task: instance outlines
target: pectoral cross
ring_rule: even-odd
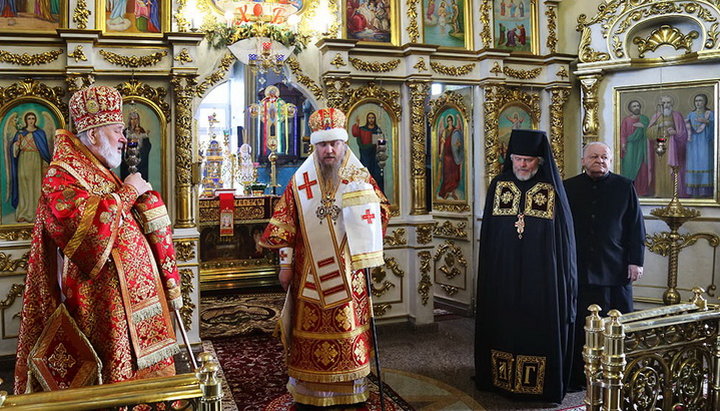
[[[519,215],[518,213],[518,219],[514,224],[517,230],[519,240],[520,239],[522,239],[524,231],[525,225],[524,218],[524,214],[520,213]]]
[[[316,215],[320,220],[320,224],[327,217],[331,218],[334,224],[338,218],[341,210],[335,203],[335,197],[331,195],[327,194],[321,201],[321,205],[316,209]]]

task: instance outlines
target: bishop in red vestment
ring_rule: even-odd
[[[58,379],[82,372],[74,360],[55,365],[51,360],[48,375],[36,375],[29,366],[31,349],[36,345],[50,316],[62,304],[92,346],[101,363],[97,383],[110,383],[139,378],[175,375],[173,356],[178,350],[169,310],[183,306],[168,214],[160,196],[137,172],[122,181],[110,170],[120,165],[123,146],[126,142],[123,132],[122,96],[111,87],[100,86],[83,89],[74,94],[70,101],[71,114],[78,131],[78,138],[64,130],[57,130],[53,159],[43,181],[31,246],[24,295],[15,374],[15,392],[19,394],[48,388],[41,380],[51,374]],[[59,381],[59,387],[72,387],[72,381]]]
[[[375,182],[357,158],[347,147],[348,134],[344,128],[345,116],[341,111],[332,108],[319,110],[310,117],[311,141],[316,150],[296,171],[278,204],[261,241],[264,247],[280,249],[281,264],[280,282],[289,291],[282,315],[282,337],[286,349],[289,380],[288,387],[296,403],[318,406],[360,403],[368,399],[366,376],[370,373],[371,337],[369,323],[371,302],[362,270],[353,270],[349,251],[343,215],[339,206],[349,181],[343,177],[345,170],[362,170],[366,183],[371,184],[380,202],[379,215],[369,213],[364,217],[368,220],[380,217],[382,224],[377,227],[384,232],[390,214],[387,200]]]

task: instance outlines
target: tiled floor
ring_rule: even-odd
[[[498,394],[478,391],[471,378],[474,374],[474,318],[458,317],[451,319],[437,322],[438,328],[420,331],[404,325],[381,325],[378,331],[381,367],[388,369],[387,382],[404,398],[420,410],[561,410],[582,404],[584,393],[567,394],[562,404],[523,402],[513,402]],[[453,403],[450,398],[440,398],[443,394],[433,400],[431,393],[454,392],[456,396],[464,395],[469,399],[475,401],[475,405],[462,399]],[[433,385],[433,380],[439,381],[437,390],[428,388]],[[417,374],[419,378],[406,373]]]

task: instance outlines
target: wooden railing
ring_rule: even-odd
[[[585,401],[588,411],[645,410],[720,410],[720,307],[709,308],[707,302],[701,295],[705,291],[695,287],[693,297],[689,304],[679,304],[624,314],[612,309],[606,318],[599,317],[600,307],[596,305],[589,306],[590,313],[585,322],[586,342],[583,352],[587,389]]]
[[[42,392],[20,395],[7,395],[5,391],[0,392],[0,409],[9,408],[15,410],[72,411],[103,409],[116,409],[122,407],[132,410],[137,404],[147,404],[147,406],[137,408],[144,410],[155,410],[159,409],[181,411],[189,410],[220,411],[223,394],[218,374],[219,366],[210,353],[204,352],[199,355],[201,365],[196,372],[168,377],[153,378],[49,392]]]

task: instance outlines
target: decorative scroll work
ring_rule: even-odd
[[[112,64],[119,65],[125,67],[135,68],[151,66],[155,65],[161,61],[168,53],[166,50],[155,52],[149,55],[143,56],[138,56],[134,55],[130,56],[125,56],[105,50],[100,50],[99,53],[107,61]]]
[[[466,230],[467,226],[467,222],[463,221],[459,222],[455,226],[451,221],[447,220],[442,224],[436,226],[434,230],[434,235],[440,237],[446,237],[463,240],[467,240],[468,235]]]
[[[181,64],[190,63],[194,61],[189,53],[188,49],[187,48],[183,48],[180,53],[176,56],[175,55],[174,60],[180,62]]]
[[[384,240],[385,245],[390,247],[402,245],[406,245],[407,243],[406,232],[406,228],[398,228],[392,232],[392,234],[385,237]]]
[[[5,50],[0,50],[0,62],[26,66],[46,64],[55,61],[63,53],[63,49],[58,49],[35,54],[24,53],[20,54],[12,53]]]
[[[317,100],[323,100],[323,90],[314,80],[303,73],[299,63],[295,57],[291,57],[286,60],[286,63],[290,69],[292,73],[296,78],[298,82],[304,86],[314,95]]]
[[[131,79],[130,81],[116,85],[116,87],[123,97],[128,97],[137,96],[146,98],[158,106],[165,117],[166,122],[169,122],[171,114],[170,105],[166,102],[167,90],[163,87],[154,88],[147,84],[142,83],[135,79]]]
[[[427,67],[425,61],[423,57],[419,57],[417,63],[412,67],[419,71],[427,71]]]
[[[5,252],[0,252],[0,272],[9,273],[13,273],[21,269],[26,269],[27,267],[29,256],[29,252],[24,253],[22,257],[18,259],[14,259],[8,254],[3,253]]]
[[[402,60],[399,59],[392,60],[384,63],[376,62],[368,62],[361,60],[357,58],[351,57],[349,60],[353,67],[358,70],[371,72],[378,73],[388,72],[396,69]]]
[[[430,294],[432,286],[432,282],[430,278],[430,269],[431,271],[430,263],[432,259],[431,251],[420,251],[418,255],[420,263],[420,267],[421,279],[418,285],[418,292],[421,297],[422,302],[423,306],[427,304]]]
[[[564,174],[564,106],[570,94],[570,88],[565,88],[557,87],[551,89],[550,122],[550,141],[557,167],[562,175]]]
[[[503,70],[504,74],[510,77],[520,79],[527,80],[536,78],[542,71],[542,67],[538,67],[533,69],[523,70],[518,70],[504,65]]]
[[[236,59],[234,55],[230,52],[227,52],[221,59],[217,68],[197,85],[195,92],[198,97],[202,97],[208,90],[211,87],[223,80],[231,66],[233,65]]]
[[[367,99],[375,99],[380,101],[399,117],[402,111],[402,108],[399,101],[400,95],[399,91],[385,89],[377,86],[375,82],[371,81],[365,86],[359,87],[359,88],[347,91],[347,99],[340,106],[341,110],[347,113],[352,106],[358,102]]]
[[[411,43],[417,43],[420,36],[419,31],[417,17],[417,6],[420,0],[407,0],[407,16],[409,22],[407,28],[407,32]]]
[[[444,274],[447,279],[451,280],[459,276],[463,276],[466,274],[467,266],[467,261],[460,247],[456,246],[454,242],[450,240],[447,240],[439,246],[435,255],[433,258],[436,264],[436,268],[436,270]],[[438,262],[444,263],[439,267],[437,267]]]
[[[186,330],[190,330],[192,325],[192,315],[195,309],[195,305],[192,300],[192,293],[194,289],[193,285],[194,273],[191,269],[180,269],[179,272],[181,279],[181,294],[183,302],[183,307],[180,308],[180,316],[181,316]]]
[[[580,80],[582,89],[583,105],[584,110],[582,130],[583,132],[583,145],[591,141],[596,141],[598,137],[599,120],[598,105],[598,83],[601,75],[590,75],[588,76],[580,76]]]
[[[463,76],[469,73],[475,68],[476,64],[472,63],[460,66],[448,66],[441,63],[435,61],[431,61],[430,64],[431,68],[437,73],[451,76]]]
[[[480,32],[480,36],[483,43],[483,48],[485,49],[492,48],[491,23],[490,20],[490,16],[492,9],[492,0],[485,0],[481,3],[480,10],[480,21],[482,25],[482,28]]]
[[[337,53],[333,60],[329,63],[336,67],[336,69],[340,69],[339,68],[347,65],[343,59],[342,55],[339,53]]]
[[[185,18],[186,14],[185,10],[187,6],[187,0],[176,0],[177,8],[176,6],[176,11],[173,16],[174,16],[177,26],[178,32],[187,32],[190,27],[190,22]]]
[[[76,63],[80,61],[87,61],[87,57],[84,53],[83,46],[81,45],[77,45],[73,52],[69,54],[69,58],[70,57],[74,59]]]
[[[548,36],[546,40],[546,45],[550,53],[556,53],[558,40],[557,35],[557,24],[556,22],[557,18],[556,7],[549,4],[544,14],[547,18]]]
[[[426,152],[425,102],[429,96],[430,87],[426,81],[411,81],[406,84],[410,90],[410,111],[411,163],[411,192],[412,202],[410,214],[416,215],[421,214],[426,214],[428,209],[425,198],[426,178],[425,160]]]
[[[191,261],[196,258],[195,245],[196,245],[195,241],[175,241],[174,245],[176,253],[176,260],[184,262]]]
[[[30,240],[32,237],[32,228],[26,229],[14,229],[7,231],[0,232],[0,240],[5,241]]]
[[[77,28],[83,30],[87,29],[88,19],[90,15],[90,11],[88,10],[86,0],[78,0],[75,8],[73,12],[73,16],[72,18],[73,22],[77,25]]]
[[[192,195],[191,191],[192,179],[192,152],[193,148],[192,141],[192,100],[196,93],[196,80],[195,75],[176,75],[171,80],[175,97],[175,130],[176,198],[176,228],[189,228],[194,226],[195,222],[191,212],[192,208]]]
[[[15,99],[28,96],[37,97],[46,100],[56,106],[61,112],[66,119],[69,118],[69,114],[68,107],[64,100],[65,90],[61,87],[50,87],[35,80],[30,78],[26,78],[7,87],[0,87],[0,107]]]
[[[433,236],[433,229],[435,226],[435,224],[423,224],[416,227],[416,237],[418,244],[428,244],[432,242]]]

